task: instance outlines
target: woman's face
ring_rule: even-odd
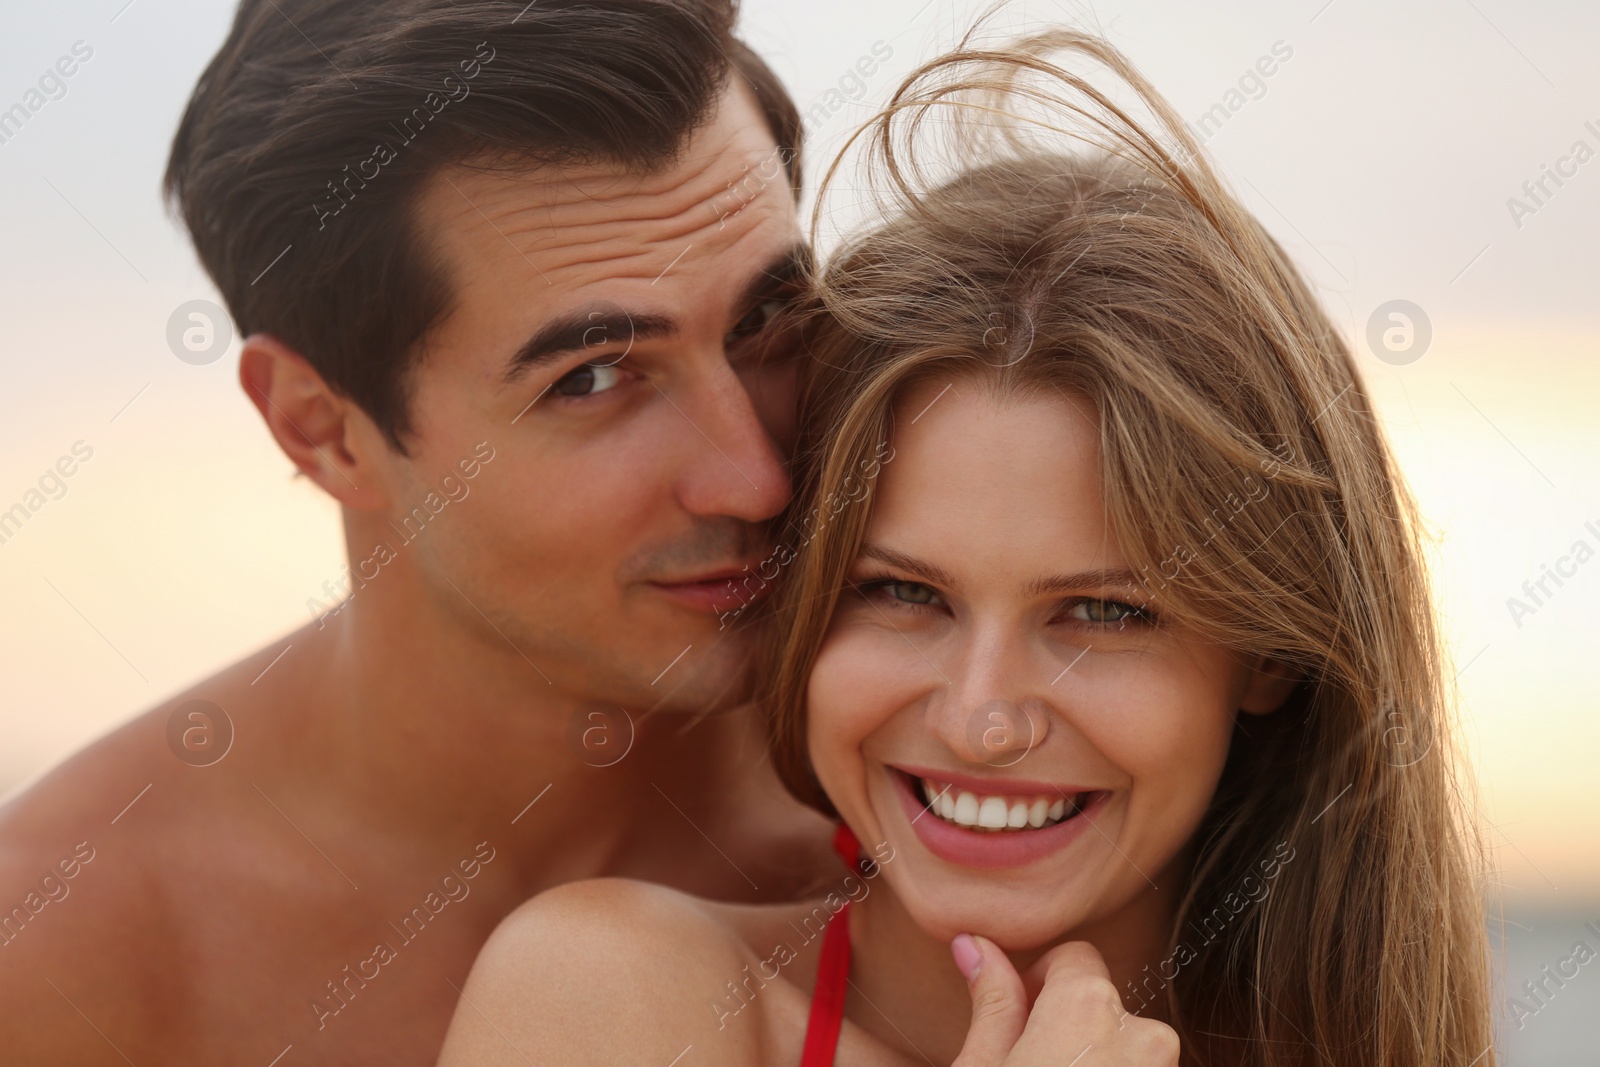
[[[912,388],[897,407],[893,460],[883,466],[865,541],[810,678],[808,744],[818,778],[844,819],[865,842],[889,841],[895,854],[883,871],[913,919],[932,937],[981,932],[1011,950],[1032,949],[1121,909],[1161,881],[1202,818],[1222,771],[1237,710],[1270,711],[1287,690],[1236,655],[1163,621],[1161,604],[1138,585],[1108,533],[1100,476],[1097,417],[1085,398],[1020,396],[997,401],[987,384],[960,378]]]

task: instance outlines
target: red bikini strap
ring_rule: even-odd
[[[853,832],[842,822],[835,830],[832,844],[834,849],[848,868],[858,874],[861,874],[861,847]]]
[[[832,1067],[842,1024],[850,968],[851,950],[849,927],[850,900],[846,900],[842,908],[829,920],[824,934],[800,1067]],[[859,844],[851,831],[841,823],[835,833],[833,846],[850,869],[860,873]]]

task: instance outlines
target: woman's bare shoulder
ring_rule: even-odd
[[[750,918],[743,909],[731,909],[662,886],[622,879],[597,879],[560,886],[531,899],[503,920],[479,954],[463,991],[440,1062],[441,1067],[556,1062],[567,1064],[671,1063],[690,1045],[697,1047],[696,1063],[735,1067],[760,1063],[769,1037],[761,1012],[730,1014],[722,1004],[729,983],[738,983],[753,957],[747,938]]]

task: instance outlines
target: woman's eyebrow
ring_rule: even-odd
[[[1057,594],[1079,590],[1118,586],[1139,588],[1143,585],[1134,571],[1127,568],[1103,568],[1036,578],[1026,586],[1025,593],[1029,597]],[[882,545],[863,544],[859,554],[862,558],[875,560],[911,574],[929,583],[952,589],[959,585],[954,576],[936,564]]]
[[[887,547],[868,543],[861,547],[859,554],[862,558],[872,559],[907,572],[930,583],[948,588],[952,588],[958,585],[954,577],[948,572],[932,563]]]
[[[1040,596],[1063,593],[1078,590],[1111,586],[1123,586],[1137,588],[1142,586],[1138,575],[1129,568],[1107,568],[1038,578],[1029,584],[1026,591],[1028,596]]]

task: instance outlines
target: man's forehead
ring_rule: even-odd
[[[585,341],[595,336],[586,312],[602,305],[634,318],[658,318],[668,324],[657,335],[725,330],[738,305],[773,283],[773,271],[792,277],[804,256],[787,167],[751,93],[739,83],[710,122],[695,132],[673,164],[648,174],[630,173],[622,166],[550,167],[511,172],[455,168],[439,173],[421,202],[422,235],[439,255],[452,294],[451,309],[434,334],[436,357],[458,370],[469,364],[488,382],[501,383],[539,360],[522,356],[548,332],[566,333],[576,322]]]
[[[463,164],[444,168],[429,181],[418,204],[418,217],[425,233],[452,263],[463,266],[479,258],[477,242],[496,237],[524,259],[536,251],[622,239],[629,231],[641,242],[687,235],[708,227],[723,230],[753,206],[784,214],[794,201],[784,153],[779,149],[750,91],[735,79],[710,120],[692,133],[674,160],[646,172],[611,162],[485,169]]]

